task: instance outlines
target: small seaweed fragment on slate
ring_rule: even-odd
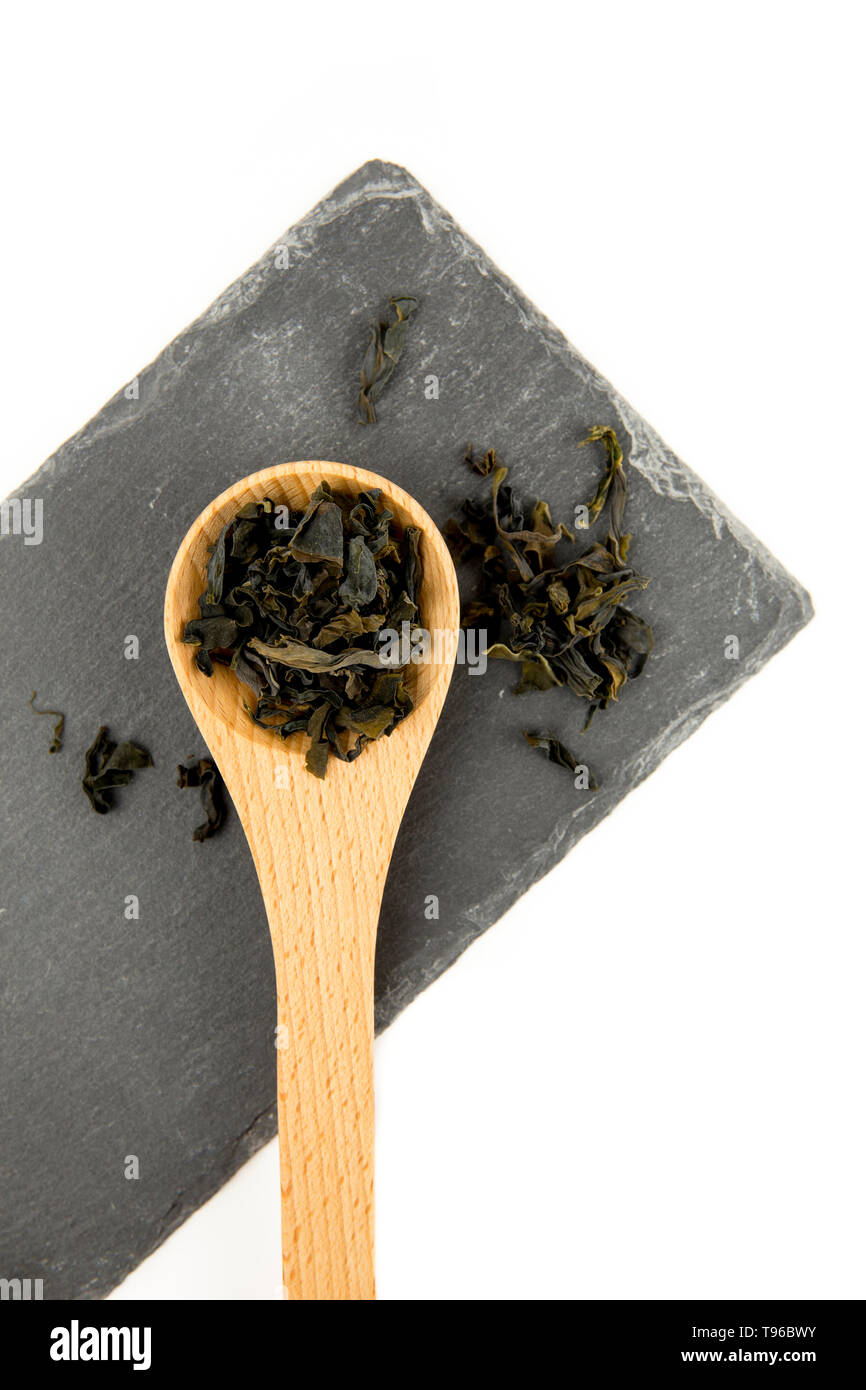
[[[359,415],[362,423],[376,423],[375,406],[390,379],[404,349],[408,322],[417,310],[420,301],[412,296],[398,295],[390,297],[389,306],[394,316],[392,323],[386,320],[371,325],[369,342],[362,362],[360,377]]]
[[[191,762],[189,766],[177,765],[177,784],[180,789],[195,788],[200,789],[200,801],[206,817],[205,822],[193,830],[193,841],[202,842],[217,833],[224,823],[226,816],[226,796],[224,782],[213,759],[205,757]]]
[[[333,492],[325,482],[315,490],[305,511],[292,512],[268,499],[247,506],[226,524],[210,554],[205,592],[199,598],[200,617],[187,621],[183,641],[199,646],[194,658],[201,673],[212,677],[215,663],[225,665],[254,693],[255,705],[246,709],[256,723],[284,738],[302,731],[311,739],[305,766],[316,776],[325,777],[329,756],[352,762],[370,741],[390,733],[413,709],[404,680],[410,652],[400,650],[403,625],[421,626],[419,595],[421,586],[420,531],[410,526],[398,532],[377,488],[354,496]]]
[[[142,747],[130,741],[117,744],[111,739],[106,726],[101,726],[92,745],[85,754],[85,775],[82,786],[94,810],[99,814],[105,814],[113,808],[114,803],[110,793],[115,788],[126,785],[132,780],[136,771],[154,765],[150,753]]]
[[[551,762],[574,774],[585,769],[587,778],[586,787],[593,791],[598,790],[598,783],[586,764],[581,764],[565,745],[556,737],[548,733],[542,734],[524,730],[523,734],[529,745],[537,750]]]
[[[470,441],[464,456],[464,462],[475,472],[482,476],[487,476],[498,467],[495,449],[491,448],[478,457],[474,456],[473,445]]]
[[[53,709],[37,709],[34,703],[37,693],[34,689],[31,695],[29,703],[31,709],[37,716],[51,716],[57,719],[53,731],[53,738],[48,751],[53,754],[60,751],[63,745],[63,741],[65,722],[65,714]]]
[[[613,429],[600,425],[592,429],[579,447],[595,441],[604,445],[606,468],[586,512],[590,526],[609,505],[608,537],[564,561],[555,553],[563,540],[573,543],[575,536],[562,524],[554,528],[547,503],[537,499],[528,518],[505,480],[508,469],[497,465],[492,475],[491,495],[486,501],[464,500],[461,520],[451,519],[443,530],[455,561],[476,560],[480,579],[479,596],[463,607],[462,626],[492,626],[496,639],[488,649],[489,656],[518,663],[522,669],[514,693],[565,687],[588,704],[584,730],[595,712],[616,700],[627,681],[639,676],[653,647],[652,627],[622,603],[626,597],[645,588],[649,581],[627,562],[630,537],[624,530],[626,487],[622,453]]]

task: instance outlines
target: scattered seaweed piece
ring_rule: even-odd
[[[53,716],[57,721],[54,726],[52,742],[48,751],[52,754],[62,750],[65,724],[65,713],[52,709],[37,709],[34,704],[37,694],[35,690],[31,694],[29,702],[30,707],[34,714],[41,716]]]
[[[377,418],[375,406],[391,377],[404,349],[408,322],[420,306],[418,299],[412,296],[398,295],[390,297],[389,306],[394,315],[393,321],[383,320],[371,325],[369,340],[362,363],[360,377],[359,415],[362,423],[375,423]]]
[[[573,543],[575,537],[562,523],[554,528],[547,503],[537,499],[527,520],[506,479],[507,468],[494,468],[490,497],[484,501],[465,499],[460,520],[452,518],[443,530],[455,561],[475,560],[479,576],[479,594],[464,606],[461,620],[464,627],[484,622],[495,634],[487,655],[520,664],[521,672],[514,693],[565,687],[588,704],[584,730],[596,711],[616,701],[626,682],[639,676],[654,645],[651,626],[625,606],[623,600],[646,587],[649,581],[627,562],[630,537],[624,530],[626,487],[623,456],[613,429],[602,425],[592,429],[578,447],[599,441],[606,451],[606,468],[587,511],[590,526],[609,505],[608,536],[563,563],[555,553],[563,539]]]
[[[496,450],[491,447],[478,457],[474,456],[473,445],[470,441],[464,455],[464,462],[475,472],[481,476],[487,476],[497,468]]]
[[[305,762],[311,773],[324,778],[330,755],[352,762],[368,742],[390,733],[413,709],[404,681],[409,652],[394,654],[379,639],[420,625],[419,595],[421,586],[420,531],[409,525],[400,533],[377,488],[354,496],[333,492],[325,482],[315,490],[305,511],[293,513],[267,499],[246,506],[225,525],[210,554],[205,592],[199,598],[200,616],[186,623],[184,641],[198,646],[194,659],[202,674],[212,676],[215,663],[229,666],[255,696],[255,706],[246,708],[255,722],[285,739],[299,731],[311,739]]]
[[[589,790],[596,791],[599,785],[588,767],[580,762],[561,741],[550,733],[542,734],[524,730],[523,735],[530,746],[536,749],[551,762],[574,774],[585,769],[587,778],[586,785]]]
[[[99,729],[93,743],[85,755],[85,773],[82,786],[94,810],[99,814],[105,814],[114,807],[111,791],[132,781],[136,771],[154,765],[150,753],[140,745],[127,741],[117,744],[111,739],[107,727],[103,725]]]
[[[177,765],[177,786],[182,789],[195,788],[200,789],[200,801],[206,817],[205,821],[193,830],[192,837],[195,842],[202,842],[216,834],[225,822],[226,814],[226,794],[223,779],[213,759],[206,757],[197,760],[193,759],[189,765]]]

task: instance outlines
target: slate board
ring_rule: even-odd
[[[459,669],[398,841],[382,912],[377,963],[377,1023],[382,1029],[812,615],[807,594],[407,173],[373,161],[358,170],[290,231],[67,444],[16,495],[43,501],[44,542],[28,546],[14,533],[0,542],[0,627],[7,664],[0,697],[3,883],[0,916],[3,1057],[0,1274],[43,1279],[45,1299],[103,1297],[274,1133],[274,992],[269,937],[248,851],[236,817],[221,838],[196,846],[197,797],[174,789],[175,763],[204,750],[174,680],[160,635],[164,586],[175,547],[204,505],[236,479],[278,461],[325,457],[371,468],[412,492],[441,525],[474,483],[461,460],[466,441],[496,445],[518,491],[545,496],[564,518],[594,491],[600,456],[574,446],[592,423],[613,424],[627,452],[634,561],[653,583],[635,606],[655,627],[656,654],[615,710],[598,717],[582,746],[604,786],[590,796],[523,746],[520,728],[539,724],[576,736],[581,710],[563,693],[510,699],[515,669],[495,662],[482,678]],[[369,323],[396,290],[424,300],[374,428],[357,423],[355,383]],[[104,819],[92,815],[80,789],[82,754],[102,721],[151,748],[157,765],[119,795],[120,810]],[[32,688],[68,712],[65,751],[48,757],[50,723],[29,715]],[[137,661],[124,658],[124,639],[134,633],[141,643]],[[125,898],[139,897],[140,919],[124,919]],[[740,660],[725,659],[724,638],[739,638]],[[440,898],[439,921],[424,917],[428,894]],[[130,1155],[140,1161],[137,1181],[123,1175]],[[424,395],[431,373],[439,378],[439,399]]]

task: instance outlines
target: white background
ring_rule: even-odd
[[[377,1045],[379,1290],[383,1299],[864,1297],[862,785],[864,242],[861,7],[853,4],[482,4],[270,5],[21,5],[4,25],[0,79],[3,144],[2,492],[19,483],[332,186],[371,156],[404,163],[812,592],[819,617],[402,1016]],[[279,1294],[276,1146],[271,1145],[127,1281],[119,1296],[270,1298]],[[611,885],[625,887],[628,911],[611,911]]]

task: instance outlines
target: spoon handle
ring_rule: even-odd
[[[223,771],[250,845],[268,916],[274,953],[278,1011],[276,1034],[284,1297],[307,1300],[374,1300],[374,1101],[373,1078],[375,941],[380,906],[392,850],[412,781],[382,763],[387,795],[376,794],[363,778],[349,781],[357,765],[332,767],[323,783],[304,770],[301,758],[288,759],[276,738],[274,749],[245,764],[229,766]],[[368,750],[368,763],[379,760],[379,750]]]
[[[259,869],[274,946],[278,1009],[277,1064],[284,1292],[289,1299],[365,1300],[374,1298],[374,965],[376,930],[387,864],[381,873],[352,862],[352,846],[330,844],[314,853],[304,844],[305,868],[294,862],[290,898],[277,876],[266,885]]]

